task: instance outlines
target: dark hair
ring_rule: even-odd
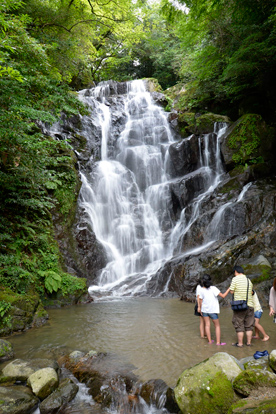
[[[212,287],[212,281],[210,275],[206,274],[204,274],[202,278],[202,282],[203,286],[204,287],[208,289],[211,285]]]
[[[273,285],[274,290],[276,291],[276,278],[274,278]]]
[[[238,273],[242,273],[243,275],[244,271],[244,270],[241,266],[235,265],[233,268],[233,272],[234,274],[236,270],[237,272]]]

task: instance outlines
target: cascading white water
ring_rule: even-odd
[[[199,142],[199,152],[198,169],[192,174],[200,176],[204,183],[204,191],[195,198],[190,219],[185,220],[185,207],[176,226],[171,219],[167,207],[170,200],[170,186],[173,181],[169,175],[169,147],[174,141],[165,112],[158,106],[153,103],[151,96],[146,90],[143,81],[133,81],[128,83],[128,92],[124,99],[125,126],[117,140],[115,148],[110,149],[109,144],[112,140],[111,123],[112,115],[110,106],[106,100],[109,94],[108,84],[104,83],[93,90],[80,92],[80,99],[92,107],[93,124],[100,129],[102,138],[101,151],[101,159],[91,173],[82,173],[82,186],[80,196],[80,204],[89,216],[95,235],[105,248],[109,262],[99,275],[98,284],[89,288],[91,294],[99,296],[111,295],[115,296],[132,295],[147,293],[147,286],[163,263],[177,253],[182,239],[199,216],[201,203],[214,189],[218,184],[223,170],[220,155],[219,138],[225,129],[225,125],[215,126],[214,134],[206,134]],[[215,140],[215,153],[211,153],[211,143]],[[204,246],[196,246],[195,252],[204,250]],[[166,227],[166,238],[161,232]],[[117,97],[112,96],[113,102]],[[84,125],[88,122],[84,119]],[[211,243],[207,240],[206,245]]]
[[[129,89],[125,102],[124,110],[127,116],[126,125],[117,142],[117,147],[112,158],[109,158],[107,149],[111,116],[109,106],[105,105],[106,85],[101,93],[101,87],[96,88],[92,96],[87,98],[85,94],[81,94],[81,99],[90,105],[93,98],[93,108],[102,132],[102,160],[97,163],[96,168],[89,177],[82,174],[81,205],[87,212],[97,238],[104,246],[108,256],[109,262],[100,275],[98,285],[90,287],[91,292],[101,291],[106,293],[110,291],[115,295],[134,294],[138,292],[143,292],[145,283],[158,268],[162,260],[167,259],[169,252],[164,247],[163,238],[158,215],[161,209],[166,189],[162,184],[168,181],[165,152],[168,145],[173,139],[165,114],[158,106],[154,104],[142,81],[129,82]]]

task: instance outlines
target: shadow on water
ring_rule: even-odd
[[[275,348],[274,331],[275,327],[268,315],[268,310],[265,310],[260,322],[264,327],[271,339],[267,342],[253,339],[253,346],[239,349],[230,345],[237,340],[231,321],[232,313],[231,308],[221,308],[220,320],[222,333],[220,339],[228,344],[222,347],[207,344],[207,340],[199,338],[199,319],[193,314],[194,304],[182,302],[178,299],[155,299],[141,298],[96,302],[85,305],[73,306],[68,308],[49,310],[50,320],[45,326],[12,336],[7,339],[13,344],[16,358],[28,359],[35,357],[51,358],[53,349],[64,352],[75,350],[88,351],[93,349],[99,352],[109,352],[113,354],[115,363],[130,364],[135,366],[134,372],[143,382],[152,379],[163,379],[169,386],[174,387],[176,382],[183,370],[196,364],[217,352],[227,352],[239,359],[248,356],[253,355],[256,350],[271,350]],[[212,336],[214,339],[214,331],[212,325]]]

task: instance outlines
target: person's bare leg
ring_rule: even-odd
[[[205,331],[205,325],[203,316],[200,316],[200,334],[201,338],[206,338]]]
[[[219,319],[215,319],[217,320],[213,320],[214,326],[215,326],[216,342],[217,345],[220,345],[220,339],[221,335],[220,324]]]
[[[237,332],[238,346],[241,346],[239,347],[243,346],[243,342],[244,332]],[[252,332],[251,333],[252,335]]]
[[[255,339],[260,339],[259,331],[258,326],[259,318],[255,318],[255,335],[251,337]]]
[[[205,330],[207,337],[209,343],[212,343],[211,339],[210,324],[210,319],[207,315],[207,317],[204,316],[205,328]]]
[[[262,341],[266,341],[270,338],[269,337],[266,333],[263,327],[260,325],[259,320],[258,318],[255,318],[255,330],[257,334],[257,331],[262,332],[260,333],[264,336],[263,337]]]
[[[247,345],[251,345],[252,335],[252,331],[250,330],[251,331],[246,331]]]

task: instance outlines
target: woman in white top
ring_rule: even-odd
[[[223,295],[218,288],[212,285],[211,277],[205,273],[202,280],[203,287],[200,292],[200,305],[198,311],[202,313],[204,319],[205,325],[205,330],[209,345],[215,341],[211,340],[210,318],[213,322],[215,327],[216,341],[216,345],[226,345],[226,343],[221,343],[220,340],[221,331],[220,330],[220,323],[218,317],[220,310],[219,305],[218,296],[225,298],[229,292],[229,287]]]
[[[261,332],[263,336],[263,337],[262,341],[266,341],[269,340],[269,336],[266,333],[264,329],[260,324],[259,321],[262,315],[263,311],[258,298],[257,294],[253,289],[252,292],[252,296],[254,307],[255,327],[255,336],[251,337],[255,339],[260,339],[259,332]]]

